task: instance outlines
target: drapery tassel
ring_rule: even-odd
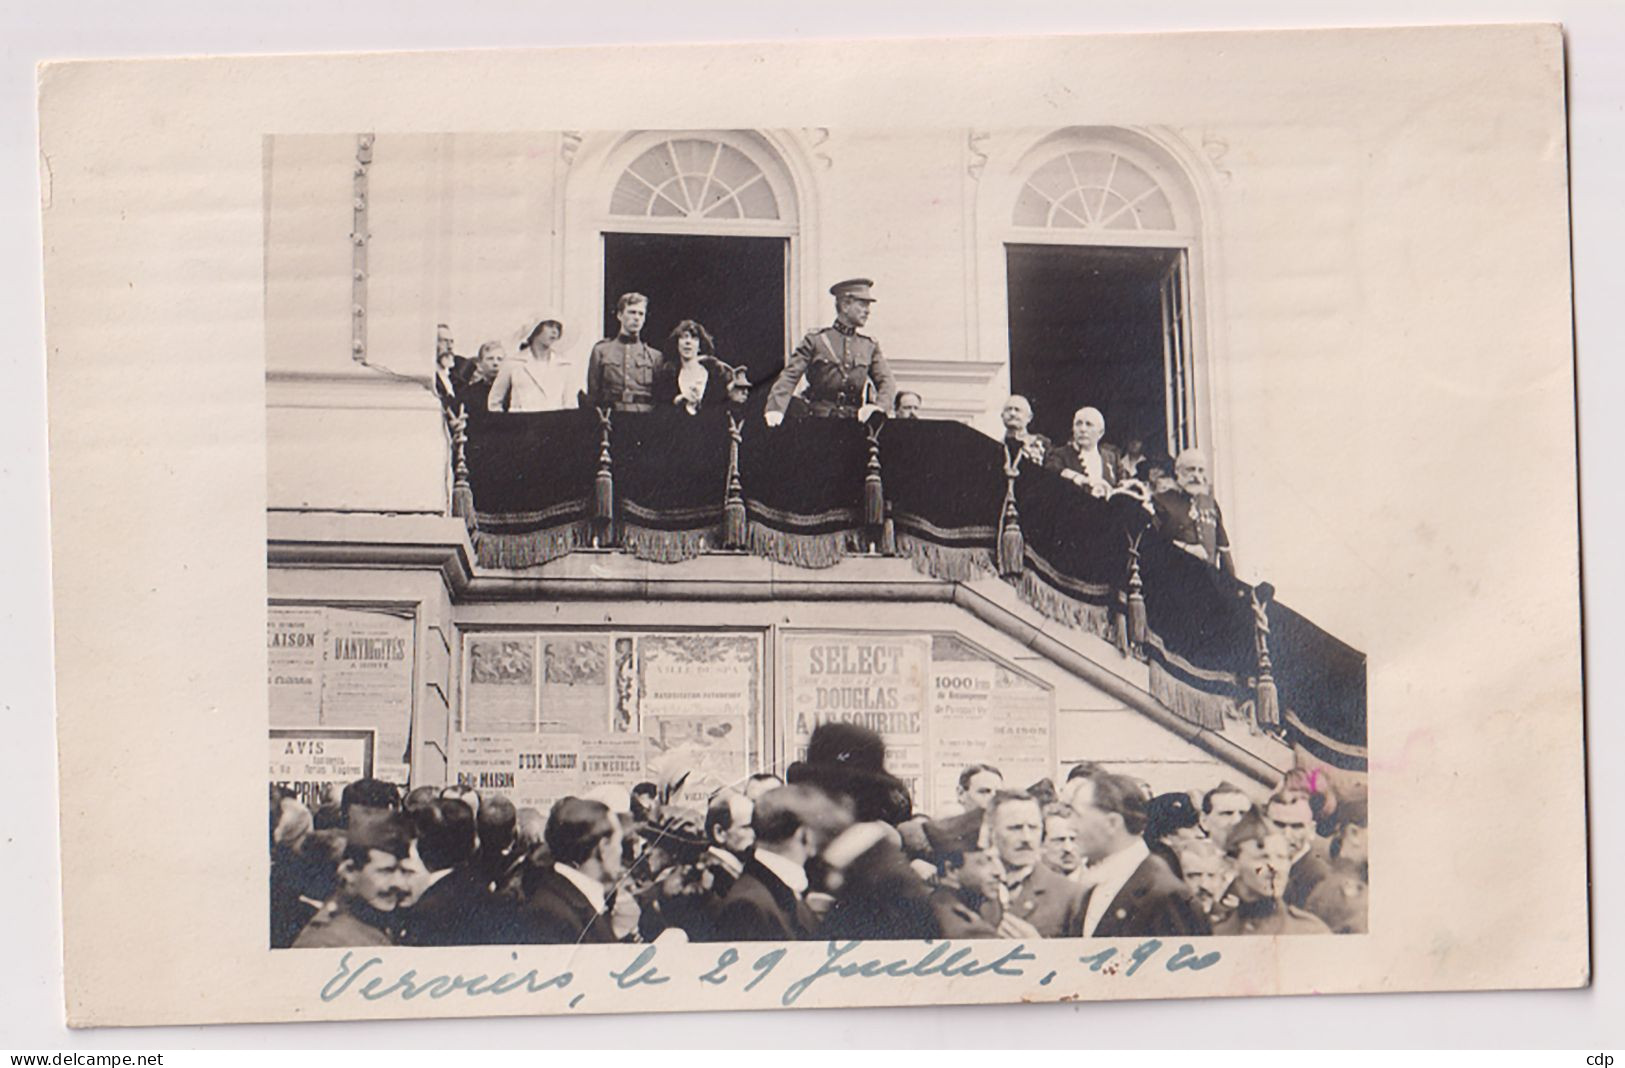
[[[728,418],[729,426],[729,454],[722,527],[722,547],[729,549],[743,549],[747,542],[747,513],[743,497],[739,468],[739,455],[742,438],[743,422],[730,414]]]
[[[591,515],[601,532],[602,541],[607,544],[613,542],[614,496],[613,467],[610,443],[612,418],[610,408],[598,408],[597,413],[600,421],[601,435],[600,452],[595,480]]]
[[[866,428],[868,440],[868,452],[864,488],[864,522],[878,541],[881,537],[881,529],[886,521],[886,508],[879,455],[878,438],[882,423]]]
[[[996,554],[997,569],[1001,577],[1013,577],[1021,574],[1024,565],[1025,547],[1016,503],[1015,486],[1022,454],[1018,451],[1012,456],[1007,456],[1005,471],[1007,485],[1000,518]]]
[[[1251,592],[1251,604],[1254,615],[1259,676],[1257,681],[1255,714],[1258,727],[1265,730],[1278,731],[1281,725],[1278,691],[1273,675],[1273,666],[1268,647],[1269,624],[1267,606],[1274,593],[1273,587],[1267,583],[1260,583]]]
[[[1146,607],[1143,591],[1143,582],[1140,569],[1139,547],[1141,534],[1131,540],[1129,551],[1129,571],[1127,583],[1127,627],[1129,648],[1136,655],[1141,655],[1147,638],[1147,622]]]
[[[467,529],[472,535],[476,529],[475,503],[469,478],[469,471],[466,459],[466,430],[468,419],[465,407],[460,405],[455,416],[447,416],[451,426],[454,455],[454,478],[451,502],[452,515],[463,519]]]
[[[882,526],[879,550],[881,554],[888,556],[896,556],[898,551],[894,520],[889,515]]]

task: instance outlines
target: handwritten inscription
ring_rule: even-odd
[[[804,972],[787,971],[779,977],[787,982],[778,995],[781,1004],[792,1007],[814,986],[877,978],[928,980],[974,978],[994,981],[1027,978],[1026,965],[1038,959],[1023,942],[994,955],[994,945],[932,942],[916,954],[877,956],[865,952],[863,941],[830,942],[826,945],[824,959]],[[390,974],[380,956],[361,957],[348,950],[318,994],[324,1003],[349,996],[369,1001],[439,999],[458,993],[470,998],[536,995],[568,990],[577,977],[569,970],[548,974],[536,969],[492,975],[422,974],[414,967]],[[1167,953],[1163,940],[1151,938],[1125,950],[1113,945],[1076,959],[1084,973],[1130,979],[1159,960],[1166,973],[1197,972],[1212,967],[1222,959],[1218,950],[1199,955],[1188,942]],[[712,966],[693,978],[704,987],[736,986],[747,994],[774,975],[788,955],[786,948],[774,948],[758,954],[728,945],[720,950]],[[665,984],[674,978],[656,966],[659,947],[645,944],[623,965],[606,972],[615,990],[626,991]],[[585,999],[585,993],[573,990],[567,1006],[574,1009]],[[1038,983],[1047,987],[1058,974],[1047,970]]]

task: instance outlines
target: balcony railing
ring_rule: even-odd
[[[530,414],[473,412],[454,422],[454,512],[467,520],[480,567],[528,569],[585,547],[612,547],[651,561],[676,562],[708,552],[749,552],[805,568],[828,567],[856,554],[898,555],[944,581],[1000,577],[1041,613],[1115,643],[1121,654],[1146,661],[1153,695],[1183,719],[1213,730],[1239,718],[1342,770],[1365,771],[1365,657],[1276,600],[1269,584],[1245,585],[1159,536],[1144,505],[1130,496],[1096,499],[1050,471],[1008,454],[1002,444],[954,421],[894,421],[872,428],[851,420],[805,418],[774,429],[717,409],[697,414],[572,411]]]

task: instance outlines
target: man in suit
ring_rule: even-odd
[[[1206,835],[1222,852],[1226,845],[1226,837],[1231,829],[1254,810],[1254,801],[1240,787],[1228,782],[1222,782],[1203,795],[1200,825]]]
[[[708,845],[707,855],[713,870],[713,879],[718,895],[725,896],[742,874],[755,845],[755,833],[752,825],[754,806],[750,798],[735,790],[725,789],[714,796],[707,810],[704,827]]]
[[[1295,907],[1304,908],[1316,888],[1331,872],[1326,841],[1317,834],[1309,796],[1299,791],[1280,791],[1270,798],[1265,809],[1265,818],[1285,839],[1290,849],[1292,861],[1289,879],[1283,899]]]
[[[1164,937],[1209,934],[1209,922],[1195,904],[1190,889],[1176,877],[1163,860],[1152,855],[1143,836],[1147,822],[1145,797],[1136,781],[1125,776],[1103,773],[1067,784],[1067,801],[1074,810],[1080,848],[1090,865],[1086,877],[1091,883],[1085,895],[1082,934],[1092,937]]]
[[[805,866],[817,853],[839,819],[838,810],[829,797],[811,786],[795,785],[771,790],[756,801],[752,822],[755,833],[755,849],[745,868],[726,896],[716,922],[716,939],[726,941],[786,941],[812,938],[818,922],[804,900],[809,881]]]
[[[998,791],[991,800],[986,814],[988,837],[1004,868],[1007,900],[1004,914],[1029,923],[1041,937],[1076,937],[1082,932],[1084,888],[1042,863],[1041,847],[1044,835],[1044,818],[1040,802],[1026,792]]]
[[[618,941],[610,922],[607,896],[622,874],[622,830],[606,804],[595,801],[568,796],[554,804],[543,836],[553,863],[536,871],[528,887],[521,917],[526,942],[544,944],[612,943]]]
[[[1177,546],[1230,576],[1235,576],[1235,568],[1221,513],[1211,491],[1205,455],[1200,449],[1190,448],[1182,451],[1173,463],[1176,487],[1152,495],[1153,523],[1155,528]]]
[[[491,880],[476,860],[476,826],[474,810],[461,799],[443,797],[416,811],[417,851],[426,872],[425,885],[410,908],[402,911],[401,944],[423,946],[445,946],[503,944],[516,941],[512,910],[488,888]]]
[[[808,379],[804,398],[814,416],[868,420],[874,412],[891,413],[897,386],[877,341],[857,331],[866,324],[874,299],[871,279],[855,278],[836,283],[828,291],[835,297],[837,316],[833,325],[809,332],[793,350],[770,390],[763,417],[768,426],[779,426],[800,379]],[[865,398],[870,382],[875,387],[872,400]]]
[[[1070,442],[1049,450],[1044,464],[1095,497],[1104,497],[1118,482],[1120,470],[1120,455],[1113,446],[1101,442],[1106,423],[1101,412],[1094,407],[1084,407],[1075,412]]]
[[[991,798],[1003,787],[1002,772],[990,764],[976,763],[965,766],[959,775],[956,799],[963,812],[984,812]]]

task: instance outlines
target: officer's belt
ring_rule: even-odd
[[[855,418],[858,411],[857,405],[826,401],[812,401],[810,405],[811,414],[818,417]]]

